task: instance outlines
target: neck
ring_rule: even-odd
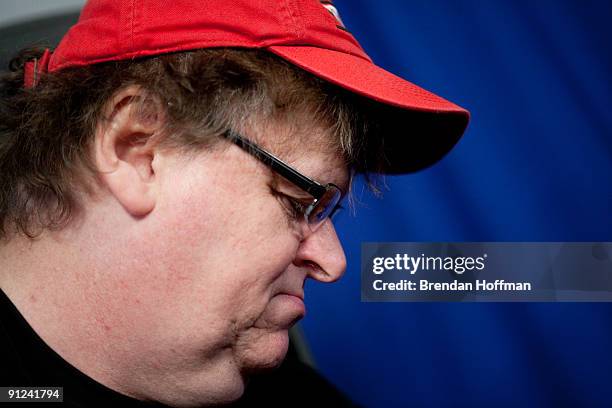
[[[104,256],[104,251],[96,234],[85,234],[82,229],[80,239],[74,238],[75,231],[46,232],[34,240],[21,236],[16,236],[0,245],[0,287],[43,341],[65,360],[93,379],[111,388],[128,395],[136,396],[121,386],[129,372],[130,356],[120,350],[128,350],[130,319],[117,308],[112,289],[118,284],[111,271],[117,270],[116,260]],[[93,241],[97,243],[97,249],[92,246]],[[109,343],[115,346],[111,349],[107,348]]]

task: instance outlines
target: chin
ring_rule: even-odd
[[[225,405],[236,401],[243,395],[246,385],[245,378],[236,371],[236,367],[231,364],[217,368],[213,380],[199,376],[192,376],[182,381],[178,381],[174,383],[171,379],[165,383],[167,389],[156,388],[147,400],[155,401],[168,406],[177,407],[195,407]]]
[[[276,332],[267,334],[251,344],[244,351],[240,357],[244,373],[248,374],[272,370],[280,366],[286,356],[289,344],[289,338],[287,329]]]

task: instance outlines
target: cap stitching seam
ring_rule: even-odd
[[[291,8],[293,17],[296,21],[296,27],[300,30],[299,37],[301,39],[305,37],[305,27],[303,23],[304,19],[300,12],[300,7],[296,6],[295,7],[295,3],[293,3]],[[290,1],[290,2],[295,0],[287,0]]]
[[[131,36],[130,40],[131,44],[131,51],[133,51],[135,50],[134,41],[134,28],[135,8],[135,0],[132,0],[131,20]]]
[[[154,53],[169,53],[177,51],[185,51],[198,49],[198,47],[205,46],[213,44],[219,47],[243,47],[245,44],[237,44],[229,42],[226,44],[219,44],[219,41],[225,38],[210,38],[206,40],[202,40],[188,44],[184,44],[180,47],[164,47],[125,52],[110,56],[102,57],[95,59],[75,59],[63,62],[54,67],[53,71],[57,71],[69,67],[87,65],[91,65],[104,62],[117,61],[133,58],[137,58],[140,56],[145,56],[158,55]],[[248,46],[248,48],[264,48],[274,46],[282,46],[288,44],[283,44],[276,41],[262,41]]]
[[[282,3],[284,3],[284,11],[286,15],[291,22],[289,25],[290,30],[296,37],[301,39],[303,36],[299,29],[299,25],[295,18],[289,5],[289,0],[286,0]]]
[[[93,60],[84,59],[65,61],[56,65],[52,71],[57,71],[68,67],[88,65],[131,58],[137,58],[140,56],[150,56],[156,53],[168,53],[180,50],[184,51],[197,49],[198,47],[207,45],[212,43],[220,47],[225,47],[242,46],[230,43],[224,44],[219,44],[218,41],[224,38],[210,38],[205,41],[201,40],[190,44],[183,44],[183,46],[178,48],[174,47],[167,47],[155,48],[126,52],[116,55],[98,58]],[[301,46],[299,43],[280,43],[276,41],[264,41],[251,44],[252,47],[269,48],[267,47]],[[345,53],[359,58],[367,62],[373,63],[362,55],[351,52],[328,49],[330,50]],[[311,44],[302,45],[308,47],[313,47]]]

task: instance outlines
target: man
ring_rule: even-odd
[[[278,1],[176,1],[172,2],[92,0],[55,50],[26,50],[11,64],[12,72],[3,77],[0,152],[0,285],[4,293],[2,323],[8,369],[2,385],[64,386],[67,402],[84,406],[152,402],[175,406],[201,406],[227,403],[240,398],[251,375],[274,368],[282,362],[288,347],[288,329],[305,314],[303,286],[307,278],[333,283],[345,272],[345,258],[330,218],[350,191],[351,172],[409,172],[439,161],[463,133],[469,116],[465,110],[375,67],[343,24],[331,3],[312,0]]]

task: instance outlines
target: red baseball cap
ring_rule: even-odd
[[[384,146],[387,159],[383,171],[389,173],[404,173],[418,170],[437,162],[454,146],[463,133],[469,121],[468,111],[375,65],[353,36],[344,26],[336,9],[330,1],[304,0],[89,0],[82,10],[79,20],[67,33],[52,54],[43,56],[35,69],[31,66],[26,71],[26,84],[33,85],[33,80],[41,70],[53,71],[111,61],[124,60],[173,52],[216,47],[239,47],[264,49],[325,80],[353,92],[394,108],[394,120],[387,124],[391,127],[385,130]]]

